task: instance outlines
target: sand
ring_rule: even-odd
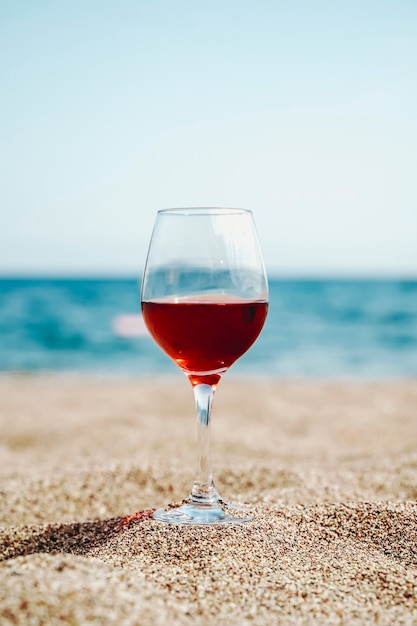
[[[218,491],[228,500],[247,503],[254,517],[248,524],[188,527],[167,525],[152,520],[152,509],[186,497],[190,489],[196,464],[195,423],[191,386],[181,377],[161,381],[59,376],[3,376],[0,380],[0,555],[0,624],[39,625],[43,624],[192,625],[417,624],[417,381],[238,381],[226,375],[216,392],[212,429],[212,457]]]

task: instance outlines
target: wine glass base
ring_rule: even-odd
[[[153,517],[155,520],[171,524],[188,525],[203,525],[229,523],[240,524],[251,521],[253,518],[247,509],[224,503],[215,503],[210,505],[191,502],[182,505],[170,507],[166,509],[162,508],[155,511]]]

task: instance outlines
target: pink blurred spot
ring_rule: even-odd
[[[141,315],[135,315],[121,314],[114,318],[112,325],[113,332],[116,336],[128,338],[131,337],[138,337],[147,335],[148,331]]]

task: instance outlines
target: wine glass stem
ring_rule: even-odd
[[[197,430],[198,452],[198,466],[196,475],[190,497],[194,502],[209,505],[217,502],[220,498],[214,485],[213,476],[210,461],[210,431],[211,411],[214,393],[214,389],[211,385],[205,384],[199,384],[194,387],[194,391],[197,413]]]

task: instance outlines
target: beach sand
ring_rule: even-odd
[[[226,500],[247,503],[255,516],[249,524],[186,527],[160,524],[151,518],[152,509],[188,496],[196,466],[195,419],[191,386],[180,374],[176,379],[101,379],[97,377],[42,376],[5,376],[0,379],[0,554],[0,624],[39,625],[43,624],[192,625],[302,625],[417,624],[417,381],[300,381],[235,380],[227,375],[218,388],[213,409],[212,458],[218,490]]]

